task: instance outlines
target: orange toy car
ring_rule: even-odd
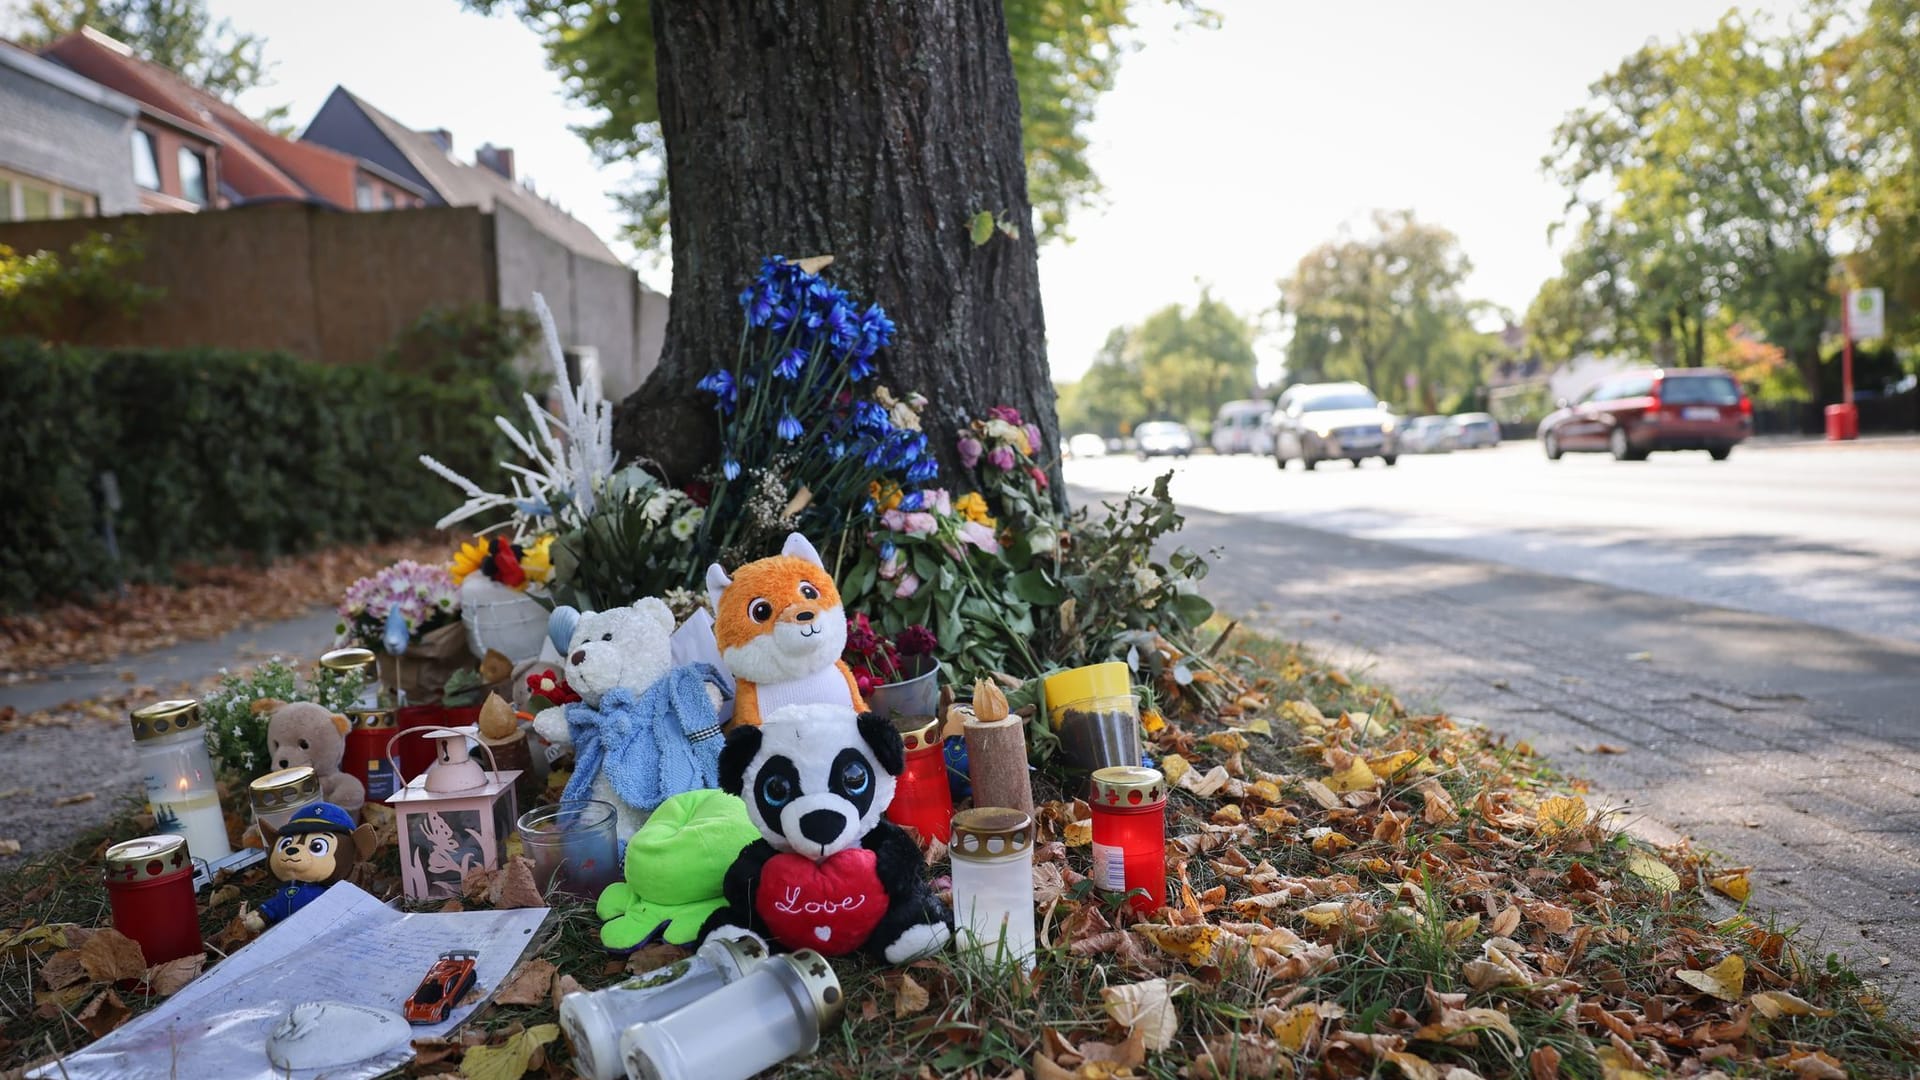
[[[456,950],[444,953],[432,966],[417,988],[404,1005],[404,1015],[411,1024],[422,1025],[443,1022],[448,1014],[476,984],[477,951]]]

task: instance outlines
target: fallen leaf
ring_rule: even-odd
[[[1458,820],[1457,806],[1451,796],[1434,778],[1423,778],[1410,789],[1423,798],[1422,820],[1429,825],[1449,824]]]
[[[1489,927],[1490,934],[1494,937],[1507,937],[1516,931],[1521,920],[1521,910],[1516,906],[1510,906],[1497,913]]]
[[[1680,887],[1680,880],[1677,873],[1662,860],[1650,853],[1642,850],[1635,850],[1627,856],[1625,863],[1627,871],[1657,892],[1668,893],[1677,891]]]
[[[1333,792],[1326,784],[1321,781],[1309,779],[1301,782],[1301,787],[1322,809],[1331,810],[1338,809],[1343,805],[1338,795]]]
[[[1810,1051],[1796,1048],[1787,1054],[1766,1059],[1765,1063],[1770,1066],[1791,1071],[1801,1080],[1847,1080],[1848,1073],[1836,1059],[1822,1051]]]
[[[545,907],[546,902],[535,881],[531,860],[523,856],[515,856],[509,860],[499,877],[496,885],[497,893],[491,895],[495,908],[508,909]]]
[[[1710,887],[1738,902],[1746,902],[1749,898],[1751,891],[1749,868],[1742,868],[1738,870],[1729,871],[1710,877],[1708,883]]]
[[[1267,1030],[1284,1048],[1293,1053],[1304,1052],[1321,1019],[1319,1009],[1314,1004],[1302,1004],[1283,1010],[1278,1010],[1266,1017],[1264,1023]]]
[[[1651,1075],[1639,1068],[1635,1064],[1627,1055],[1614,1046],[1604,1046],[1599,1049],[1596,1055],[1602,1067],[1603,1080],[1652,1080]]]
[[[1367,759],[1369,767],[1373,773],[1390,781],[1394,780],[1398,775],[1410,769],[1429,767],[1425,754],[1418,750],[1406,749],[1389,755]]]
[[[627,971],[632,974],[644,974],[678,962],[691,955],[689,950],[680,946],[664,943],[656,943],[636,950],[628,956],[625,966]]]
[[[202,952],[187,957],[183,957],[149,968],[144,977],[151,993],[165,997],[176,993],[200,975],[205,966],[206,954]]]
[[[0,856],[17,856],[22,850],[20,841],[4,838],[0,838]]]
[[[1152,924],[1141,924],[1132,928],[1134,932],[1145,937],[1164,952],[1178,959],[1195,964],[1205,964],[1211,961],[1215,947],[1223,932],[1219,927],[1206,924],[1179,926],[1168,926]]]
[[[1336,793],[1370,790],[1377,784],[1378,779],[1364,758],[1356,757],[1347,767],[1327,777],[1324,782],[1329,790]]]
[[[893,1012],[895,1019],[900,1019],[917,1013],[927,1008],[930,998],[928,991],[907,972],[902,972],[895,996]]]
[[[1083,847],[1091,844],[1092,830],[1091,819],[1073,821],[1066,825],[1062,831],[1062,840],[1069,847]]]
[[[1738,1002],[1742,996],[1746,971],[1745,961],[1737,954],[1732,954],[1710,968],[1703,970],[1677,969],[1672,972],[1676,978],[1711,996],[1730,1002]]]
[[[1147,1051],[1162,1052],[1171,1045],[1178,1028],[1178,1014],[1172,1000],[1178,989],[1170,987],[1166,979],[1157,978],[1141,982],[1103,988],[1102,995],[1106,1010],[1113,1020],[1132,1031],[1140,1030]]]
[[[1329,928],[1342,922],[1347,914],[1344,904],[1329,901],[1315,904],[1301,910],[1300,915],[1310,923],[1323,928]]]
[[[1180,754],[1167,754],[1161,760],[1161,770],[1166,780],[1170,783],[1178,784],[1180,780],[1192,767],[1191,762]]]
[[[145,974],[147,967],[140,944],[117,930],[109,928],[93,934],[80,949],[80,961],[92,981],[110,983],[125,979],[139,979]]]
[[[95,793],[90,791],[55,798],[51,803],[52,807],[62,807],[81,804],[93,801],[96,797]]]
[[[1560,1074],[1561,1053],[1550,1045],[1542,1045],[1533,1050],[1529,1057],[1529,1064],[1532,1080],[1557,1080]]]
[[[1231,778],[1224,766],[1215,766],[1203,775],[1191,769],[1184,773],[1178,782],[1178,786],[1203,798],[1210,797],[1222,789]]]
[[[1586,826],[1590,811],[1584,800],[1578,796],[1554,796],[1542,801],[1535,814],[1539,830],[1543,835],[1551,836],[1566,832],[1578,831]]]
[[[93,999],[75,1018],[95,1039],[102,1038],[128,1020],[132,1012],[110,987]]]
[[[1605,755],[1618,755],[1627,753],[1627,749],[1623,747],[1612,744],[1604,743],[1600,743],[1592,747],[1590,752],[1594,754]]]
[[[549,961],[531,956],[518,964],[493,995],[494,1003],[504,1005],[538,1006],[547,1002],[549,989],[557,967]]]
[[[472,1080],[520,1080],[535,1064],[536,1055],[544,1056],[544,1047],[560,1036],[557,1024],[548,1023],[534,1026],[518,1033],[498,1044],[472,1046],[462,1057],[460,1068],[461,1075]]]
[[[1819,1008],[1793,994],[1783,991],[1767,991],[1753,994],[1749,1000],[1754,1009],[1767,1019],[1804,1016],[1829,1017],[1835,1015],[1834,1010]]]

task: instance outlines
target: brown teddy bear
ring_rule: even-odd
[[[304,765],[312,767],[320,783],[320,799],[339,807],[357,821],[366,799],[365,787],[359,779],[341,771],[346,735],[350,729],[348,719],[312,702],[294,702],[275,705],[269,716],[267,735],[270,765],[274,771]]]

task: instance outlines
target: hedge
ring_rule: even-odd
[[[0,339],[0,499],[0,606],[16,609],[43,598],[87,594],[126,580],[164,579],[174,563],[246,556],[269,557],[326,544],[393,537],[426,528],[458,501],[457,493],[418,464],[417,455],[428,452],[467,475],[490,475],[501,456],[502,437],[491,420],[498,403],[483,384],[449,384],[375,368],[322,366],[284,354],[204,350],[94,349]],[[100,476],[114,473],[123,505],[112,517],[120,550],[116,561],[105,543],[106,508]]]

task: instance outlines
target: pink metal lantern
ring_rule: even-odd
[[[423,773],[407,781],[385,801],[395,809],[405,895],[414,900],[459,897],[466,872],[476,869],[498,869],[503,861],[504,842],[512,833],[517,816],[513,787],[520,770],[486,770],[469,757],[468,740],[478,734],[474,728],[409,728],[398,731],[388,742],[387,755],[398,775],[405,778],[394,755],[395,744],[406,735],[420,734],[436,742],[434,761]]]

